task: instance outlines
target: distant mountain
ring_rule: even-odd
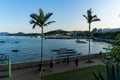
[[[26,34],[22,32],[17,32],[19,33],[13,33],[8,36],[24,36]]]
[[[38,36],[42,34],[39,33],[25,33],[21,32],[15,33],[1,32],[0,31],[0,36]],[[59,34],[68,34],[66,33],[75,34],[79,34],[81,32],[79,31],[67,31],[60,29],[56,29],[58,30],[55,30],[44,33],[46,35]],[[105,29],[97,29],[98,34],[100,32],[104,33],[109,32],[120,32],[120,28],[116,28],[112,29],[108,28],[103,28]],[[86,31],[81,31],[84,32],[86,33]]]
[[[41,34],[39,33],[29,33],[17,32],[19,33],[9,34],[9,36],[39,36]]]
[[[57,30],[50,31],[45,33],[45,35],[52,34],[57,34],[68,33],[70,31],[66,31],[59,29]]]
[[[0,36],[7,36],[11,33],[6,32],[0,32]]]
[[[55,30],[53,31],[60,32],[65,31],[61,29],[57,29],[59,30]]]

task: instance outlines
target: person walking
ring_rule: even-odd
[[[69,57],[68,55],[66,59],[67,63],[68,65],[69,63]]]
[[[54,67],[54,61],[52,57],[51,56],[50,65],[51,70],[49,71],[53,71]]]
[[[63,58],[63,63],[66,64],[66,58]]]
[[[39,66],[37,70],[40,71],[41,71],[42,67],[42,63],[40,62],[38,66]]]
[[[78,67],[78,58],[76,58],[75,63],[76,67]]]
[[[39,68],[37,69],[39,72],[41,77],[42,74],[43,76],[43,70],[42,72],[43,65],[42,67],[42,62],[39,63]]]

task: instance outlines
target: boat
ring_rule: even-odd
[[[52,49],[53,52],[57,52],[61,50],[59,49]],[[66,51],[73,51],[75,49],[66,49]]]
[[[81,53],[77,53],[75,54],[59,54],[57,57],[57,58],[60,57],[72,56],[77,56],[81,55]]]
[[[0,43],[5,43],[5,41],[0,41]]]
[[[79,39],[78,39],[74,42],[79,43],[88,43],[86,41],[82,41]]]
[[[66,54],[71,53],[75,53],[77,52],[73,49],[69,50],[71,49],[62,48],[61,47],[59,52],[58,50],[58,54]]]
[[[19,52],[19,50],[18,49],[14,49],[14,50],[11,51],[13,52]]]
[[[59,51],[58,54],[67,54],[71,53],[75,53],[78,52],[74,50],[72,51],[63,51],[65,52]]]
[[[53,52],[57,52],[59,54],[64,54],[71,53],[75,53],[77,52],[73,49],[61,48],[59,49],[52,49]]]

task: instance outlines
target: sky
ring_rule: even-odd
[[[49,20],[52,21],[56,21],[56,23],[54,23],[46,27],[44,27],[44,32],[60,29],[69,31],[73,31],[73,30],[77,31],[81,31],[88,30],[88,25],[86,19],[82,16],[85,15],[86,15],[88,9],[92,8],[93,14],[93,15],[97,15],[97,17],[101,19],[101,21],[92,23],[91,27],[92,29],[95,28],[120,28],[120,0],[0,0],[0,32],[4,32],[15,33],[19,32],[30,33],[37,33],[41,32],[40,26],[39,28],[37,25],[35,29],[32,29],[32,25],[29,23],[31,19],[30,14],[34,13],[38,14],[39,9],[41,8],[44,12],[45,14],[49,12],[52,12],[53,14],[50,18]]]

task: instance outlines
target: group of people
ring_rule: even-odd
[[[43,67],[42,62],[41,63],[40,61],[39,66],[37,70],[40,71],[40,75],[43,75],[45,70]],[[49,65],[51,69],[49,70],[52,71],[53,71],[54,67],[54,61],[52,57],[51,58]]]
[[[69,56],[68,56],[64,58],[63,59],[63,63],[65,64],[69,64]]]
[[[65,64],[69,64],[70,60],[69,62],[69,56],[67,56],[67,57],[63,59],[63,63]],[[77,59],[76,57],[74,62],[77,68],[78,65],[78,58]]]
[[[54,69],[55,62],[52,56],[49,63],[50,69],[50,71],[53,71]],[[45,70],[43,67],[42,62],[40,62],[39,65],[38,71],[40,71],[40,75],[43,75]],[[70,63],[69,58],[69,56],[67,56],[67,57],[63,59],[63,61],[65,64],[69,64]],[[76,67],[78,67],[78,57],[77,59],[76,57],[74,62]]]

